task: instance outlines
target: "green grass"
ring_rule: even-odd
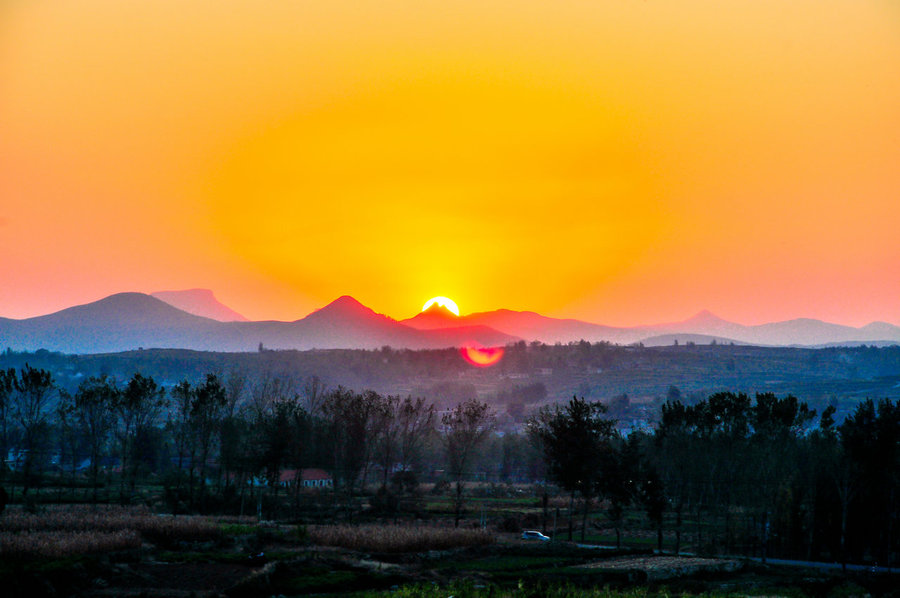
[[[238,536],[251,534],[256,532],[258,528],[258,525],[238,524],[224,524],[220,526],[221,533],[228,536]]]

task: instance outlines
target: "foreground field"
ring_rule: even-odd
[[[734,559],[659,556],[642,549],[602,550],[559,541],[533,544],[521,540],[517,534],[475,529],[458,529],[438,524],[293,525],[254,521],[250,519],[156,515],[144,508],[90,507],[58,507],[33,515],[13,508],[0,517],[0,583],[5,597],[74,595],[86,597],[133,596],[160,598],[192,595],[233,597],[318,595],[335,596],[434,598],[557,596],[561,598],[646,598],[688,595],[727,596],[774,595],[796,597],[896,596],[900,581],[896,576],[856,574],[849,578],[830,573],[753,565]]]

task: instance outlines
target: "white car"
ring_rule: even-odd
[[[546,541],[550,541],[549,537],[538,531],[534,530],[525,530],[522,534],[522,540],[536,540],[544,542]]]

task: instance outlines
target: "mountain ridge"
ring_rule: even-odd
[[[128,292],[115,294],[93,302],[64,309],[50,314],[20,320],[0,319],[0,347],[31,351],[41,349],[71,353],[105,353],[153,347],[238,352],[252,351],[261,348],[309,350],[320,349],[379,348],[383,346],[416,349],[436,349],[462,346],[473,341],[485,345],[501,345],[521,340],[517,337],[485,327],[454,327],[431,331],[421,331],[404,325],[363,305],[352,297],[344,296],[296,321],[291,322],[269,321],[224,322],[188,313],[148,294]]]
[[[874,322],[858,328],[805,318],[749,326],[727,321],[705,309],[681,322],[629,327],[614,327],[571,319],[552,318],[532,311],[501,309],[457,316],[440,305],[400,321],[378,313],[347,294],[295,321],[222,321],[184,311],[150,294],[128,292],[115,294],[90,303],[69,307],[54,313],[18,320],[0,318],[0,347],[21,350],[45,349],[70,353],[103,353],[147,347],[229,351],[253,351],[261,346],[273,349],[372,349],[384,346],[414,349],[460,347],[475,343],[484,346],[498,346],[522,340],[555,343],[606,341],[619,344],[685,342],[719,342],[779,346],[832,346],[841,344],[900,343],[900,327],[884,322]]]
[[[216,299],[214,292],[209,289],[195,288],[191,289],[153,292],[149,295],[161,300],[177,308],[192,314],[224,322],[233,321],[250,321],[246,317]]]

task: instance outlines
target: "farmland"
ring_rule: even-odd
[[[180,516],[156,513],[145,507],[67,505],[46,506],[34,514],[12,506],[0,518],[0,572],[6,596],[72,595],[86,596],[253,596],[284,595],[440,597],[453,596],[558,596],[562,598],[645,598],[682,595],[732,596],[743,595],[820,596],[889,595],[897,576],[833,572],[768,566],[740,559],[660,555],[636,541],[626,542],[621,549],[576,544],[562,539],[541,543],[522,541],[519,532],[503,531],[503,525],[480,526],[472,517],[456,530],[434,500],[426,519],[393,522],[373,519],[353,525],[310,524],[286,521],[259,521],[252,517]],[[522,501],[497,502],[508,516],[522,507]]]

